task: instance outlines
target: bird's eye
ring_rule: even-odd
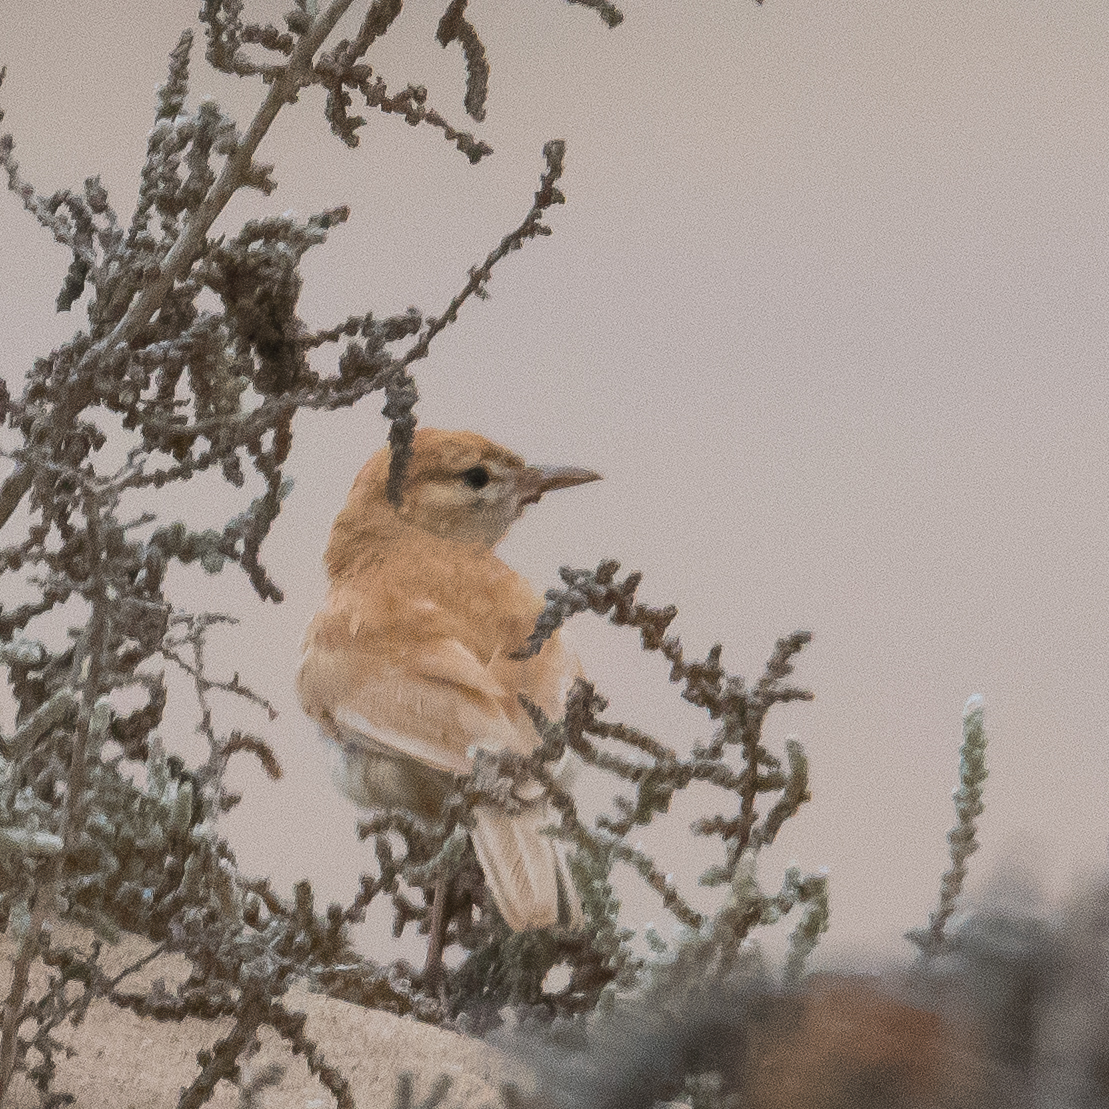
[[[460,475],[463,481],[472,489],[479,490],[485,487],[490,482],[490,475],[484,466],[477,465],[465,471]]]

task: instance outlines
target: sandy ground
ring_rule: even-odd
[[[452,1086],[443,1109],[498,1106],[498,1083],[509,1075],[508,1067],[493,1050],[481,1042],[407,1019],[375,1012],[294,987],[287,997],[287,1007],[308,1014],[307,1034],[316,1041],[329,1063],[339,1068],[348,1080],[358,1109],[389,1109],[394,1105],[397,1077],[406,1070],[414,1074],[416,1105],[425,1097],[441,1074],[451,1076]],[[79,1107],[122,1109],[173,1109],[183,1088],[198,1075],[197,1052],[212,1046],[230,1027],[230,1020],[158,1023],[101,1002],[90,1007],[87,1019],[75,1028],[66,1024],[60,1036],[75,1049],[72,1058],[59,1060],[55,1090],[74,1094]],[[260,1052],[250,1061],[247,1073],[275,1062],[286,1068],[279,1084],[266,1090],[261,1101],[265,1109],[329,1109],[335,1102],[310,1073],[303,1059],[293,1055],[273,1032],[263,1034]],[[24,1079],[16,1078],[4,1109],[32,1109],[40,1104],[36,1091]],[[124,965],[150,949],[143,941],[127,939],[104,960],[106,966]],[[163,976],[169,984],[180,977],[183,963],[168,955],[143,972],[145,982]],[[238,1105],[239,1090],[222,1082],[209,1104],[220,1109]],[[8,969],[3,988],[6,994],[11,948],[6,937],[0,937]]]

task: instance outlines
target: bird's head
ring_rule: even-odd
[[[375,454],[356,481],[344,512],[378,516],[392,515],[427,532],[464,543],[494,548],[528,504],[536,503],[547,492],[601,479],[599,473],[578,467],[529,465],[512,451],[472,432],[419,429],[415,434],[411,457],[405,472],[399,508],[389,503],[386,491],[390,457],[388,448]]]

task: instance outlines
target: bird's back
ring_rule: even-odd
[[[533,659],[513,659],[533,629],[542,604],[526,582],[490,552],[477,550],[444,551],[442,540],[417,545],[400,543],[331,584],[325,607],[308,626],[298,687],[305,710],[316,720],[354,712],[383,729],[408,733],[442,749],[426,756],[431,764],[458,771],[467,769],[466,750],[473,745],[530,753],[538,739],[519,701],[521,694],[554,718],[561,716],[566,693],[580,669],[555,635]]]

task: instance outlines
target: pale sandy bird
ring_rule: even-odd
[[[558,720],[579,666],[554,634],[534,658],[516,659],[543,605],[527,582],[492,553],[523,509],[549,491],[597,480],[601,475],[581,468],[530,466],[512,452],[474,433],[418,429],[397,508],[386,497],[389,450],[378,452],[361,470],[333,526],[324,559],[330,583],[325,606],[308,627],[297,686],[302,706],[343,753],[342,786],[357,803],[376,808],[401,806],[434,818],[454,776],[470,772],[474,748],[530,754],[540,740],[520,701],[521,694]],[[514,815],[491,803],[475,807],[472,840],[489,889],[505,921],[515,930],[581,922],[581,907],[568,870],[563,845],[542,832],[554,815],[538,783],[517,792],[524,804]]]

